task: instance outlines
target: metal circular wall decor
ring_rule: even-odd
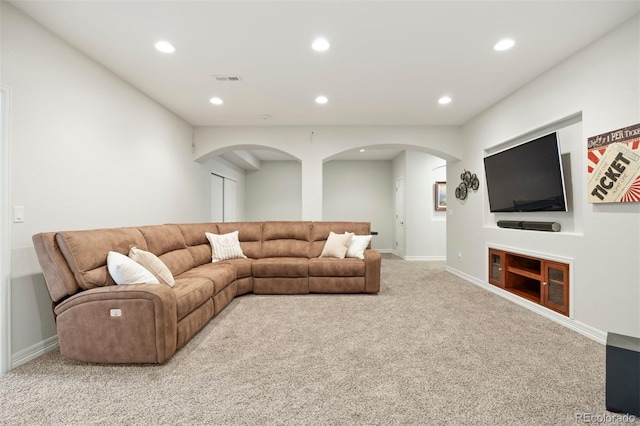
[[[461,175],[461,179],[465,185],[469,186],[471,179],[472,179],[472,174],[468,171],[465,170]],[[473,175],[474,177],[475,175],[475,174]]]
[[[476,175],[477,174],[473,174],[470,182],[470,186],[472,190],[477,191],[479,187],[479,180]]]
[[[463,182],[459,184],[459,185],[455,190],[455,195],[457,199],[463,200],[467,198],[468,190],[466,184]]]
[[[465,200],[468,194],[468,190],[471,189],[475,192],[479,187],[479,180],[476,174],[466,170],[464,170],[460,177],[462,181],[455,190],[455,197],[461,200]]]

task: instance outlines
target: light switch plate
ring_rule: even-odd
[[[24,221],[24,206],[14,206],[14,223],[23,223]]]

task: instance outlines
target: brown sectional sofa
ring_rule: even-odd
[[[364,253],[364,259],[319,257],[331,230],[336,233],[352,232],[358,235],[370,235],[369,222],[300,222],[253,222],[174,224],[125,228],[41,233],[33,236],[33,241],[53,303],[61,352],[64,357],[83,361],[105,363],[164,363],[237,296],[245,294],[374,293],[379,292],[381,259],[379,252],[368,247]],[[167,266],[175,278],[175,286],[151,284],[116,285],[107,268],[107,255],[110,250],[127,255],[132,246],[153,253]],[[212,263],[212,249],[205,233],[225,234],[236,231],[245,257]]]

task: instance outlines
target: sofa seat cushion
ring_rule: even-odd
[[[365,275],[365,264],[364,260],[352,258],[339,259],[337,258],[313,258],[309,260],[309,276],[322,277],[361,277]]]
[[[221,261],[220,264],[225,264],[230,265],[234,267],[236,271],[236,279],[244,278],[252,276],[252,264],[255,260],[247,258],[248,259],[232,259]]]
[[[189,278],[196,277],[205,278],[213,282],[214,288],[213,295],[217,294],[233,282],[236,278],[236,269],[232,265],[220,263],[210,263],[208,264],[202,265],[192,269],[179,276],[182,278]]]
[[[214,289],[214,285],[212,281],[203,277],[181,277],[175,278],[175,284],[173,288],[176,297],[177,319],[179,321],[195,310],[213,296]]]
[[[309,260],[305,258],[277,257],[275,258],[266,258],[255,260],[252,265],[252,273],[254,278],[259,277],[308,277],[308,268]]]

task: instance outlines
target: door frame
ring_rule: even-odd
[[[404,259],[406,252],[406,223],[405,216],[406,218],[405,205],[405,192],[404,177],[398,177],[395,182],[395,197],[394,214],[395,218],[394,223],[395,244],[393,250],[396,255]],[[401,238],[398,234],[399,228],[402,233]],[[398,216],[399,208],[401,209],[401,217]],[[402,196],[399,200],[399,188],[401,188],[400,192]],[[402,245],[398,244],[401,240]],[[401,226],[398,225],[400,221]]]
[[[9,371],[11,364],[11,283],[10,267],[10,236],[9,207],[10,199],[9,195],[10,187],[9,183],[10,125],[11,94],[9,87],[0,84],[0,178],[1,182],[0,213],[0,338],[0,376]]]

